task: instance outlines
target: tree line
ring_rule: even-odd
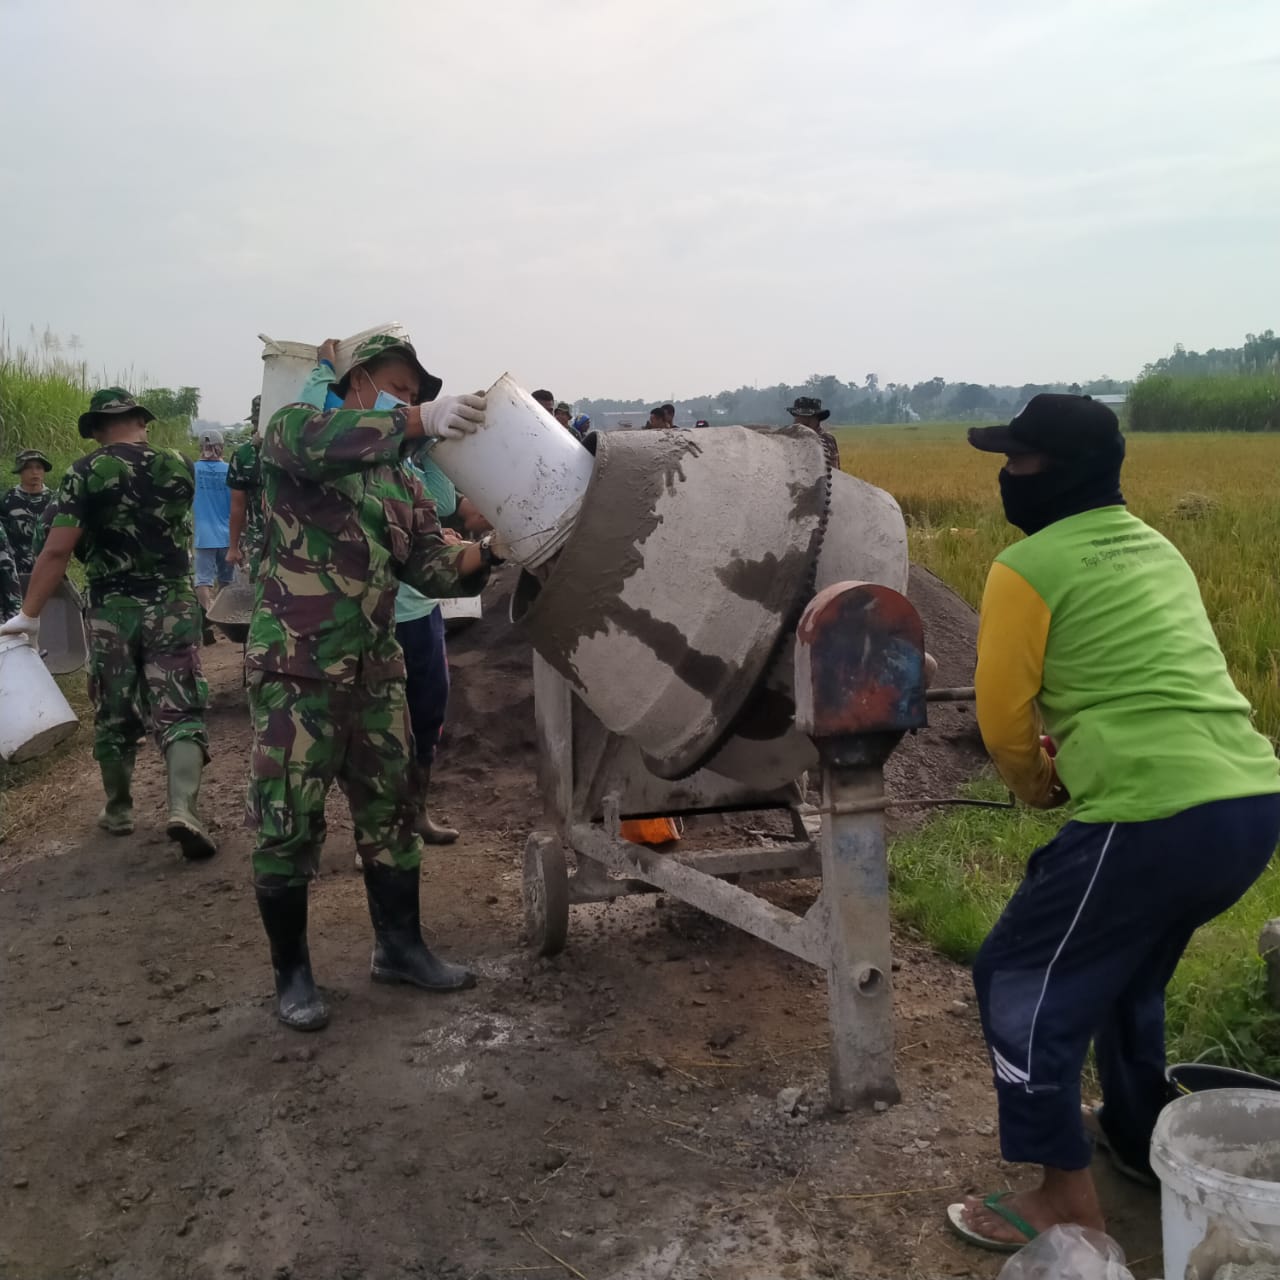
[[[969,381],[950,381],[941,376],[914,383],[883,382],[875,372],[849,382],[831,374],[814,374],[798,385],[782,383],[765,387],[748,386],[674,401],[681,424],[704,418],[711,422],[778,425],[790,421],[786,411],[798,396],[819,397],[830,411],[832,424],[902,423],[920,421],[979,421],[1011,416],[1034,395],[1044,392],[1100,395],[1129,393],[1141,378],[1164,377],[1184,378],[1208,374],[1229,375],[1270,374],[1280,370],[1280,339],[1270,328],[1259,334],[1248,334],[1240,347],[1197,352],[1178,344],[1172,354],[1146,365],[1137,381],[1102,376],[1085,382],[1026,383],[1019,385],[980,384]],[[605,413],[628,413],[642,421],[647,409],[664,401],[666,397],[649,402],[633,399],[580,399],[574,410],[601,419]]]

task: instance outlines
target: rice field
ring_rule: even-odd
[[[1280,647],[1280,514],[1275,478],[1280,472],[1280,434],[1130,434],[1123,488],[1131,509],[1169,536],[1195,568],[1207,607],[1238,685],[1252,701],[1260,728],[1274,740],[1280,737],[1277,651]],[[896,495],[908,518],[913,557],[976,605],[994,554],[1019,534],[1003,520],[995,477],[1002,460],[968,448],[961,425],[838,429],[844,467]],[[969,960],[1020,878],[1026,857],[1065,820],[1061,814],[967,810],[943,815],[915,835],[896,842],[892,853],[894,901],[900,919],[956,959]],[[1280,1021],[1263,1004],[1263,970],[1255,949],[1263,921],[1280,915],[1280,871],[1274,865],[1239,904],[1198,934],[1169,991],[1170,1054],[1177,1059],[1201,1058],[1280,1076]]]

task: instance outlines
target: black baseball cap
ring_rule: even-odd
[[[1118,452],[1123,458],[1124,442],[1117,416],[1110,407],[1084,395],[1044,393],[1034,396],[1008,424],[969,429],[968,442],[978,450],[1009,455],[1041,453],[1058,460],[1069,461],[1094,455],[1104,455]]]

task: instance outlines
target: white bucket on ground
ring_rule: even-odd
[[[516,562],[527,568],[538,566],[561,548],[573,525],[592,474],[593,457],[582,445],[506,373],[487,392],[486,424],[474,434],[436,444],[429,456],[492,523]]]
[[[317,347],[309,344],[274,340],[260,333],[263,344],[262,358],[264,366],[259,417],[260,428],[264,429],[274,413],[285,405],[296,401],[303,384],[318,362]]]
[[[13,764],[41,756],[74,733],[78,725],[78,719],[39,656],[39,652],[23,636],[0,636],[0,758]]]
[[[1213,1226],[1220,1227],[1230,1234],[1280,1247],[1280,1092],[1227,1088],[1196,1093],[1173,1100],[1161,1113],[1152,1138],[1150,1161],[1163,1186],[1161,1207],[1165,1276],[1172,1280],[1183,1280],[1189,1257]]]

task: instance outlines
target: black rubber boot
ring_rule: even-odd
[[[420,871],[391,868],[364,860],[363,872],[371,919],[376,934],[370,972],[373,981],[410,984],[432,992],[452,992],[474,987],[476,976],[465,968],[440,959],[427,948],[421,936],[419,900]]]
[[[431,769],[429,765],[414,764],[411,768],[410,778],[417,805],[415,821],[415,828],[426,844],[439,846],[453,844],[459,837],[458,830],[433,822],[428,810],[428,795],[431,777]]]
[[[120,759],[99,762],[106,803],[98,818],[98,826],[109,834],[120,837],[134,831],[131,785],[135,762],[135,757],[131,755]]]
[[[327,1026],[330,1011],[317,991],[311,971],[306,933],[307,923],[308,887],[304,886],[256,887],[258,906],[269,941],[277,995],[277,1018],[287,1026],[300,1031],[315,1031]]]
[[[202,860],[212,857],[217,851],[216,844],[198,817],[196,811],[205,753],[199,743],[189,739],[174,741],[165,752],[168,788],[168,816],[165,834],[180,845],[184,857],[190,860]]]

